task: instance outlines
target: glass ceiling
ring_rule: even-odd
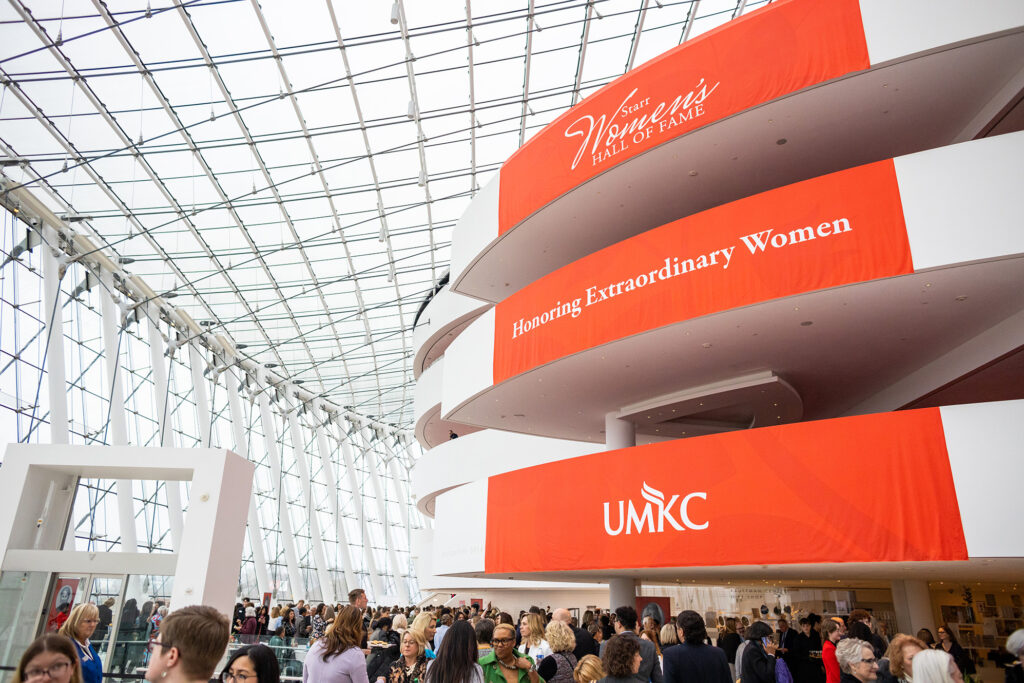
[[[475,193],[525,140],[583,97],[647,59],[768,2],[736,0],[619,0],[386,2],[193,0],[178,4],[88,0],[41,2],[9,0],[0,4],[0,168],[95,241],[159,294],[175,295],[172,304],[214,332],[229,337],[245,356],[335,405],[403,429],[413,423],[412,326],[417,310],[448,270],[452,227]]]

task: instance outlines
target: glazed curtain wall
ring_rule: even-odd
[[[203,347],[192,357],[187,343],[165,356],[169,326],[161,323],[163,371],[166,376],[166,411],[170,442],[160,434],[148,319],[141,311],[119,330],[117,345],[127,438],[132,445],[236,448],[226,382],[239,386],[248,457],[257,464],[254,487],[266,572],[279,598],[321,599],[310,529],[310,509],[316,509],[334,597],[341,599],[348,588],[344,569],[346,549],[351,561],[351,579],[375,598],[397,599],[401,581],[413,601],[420,594],[409,553],[409,529],[425,525],[410,498],[408,473],[420,449],[405,433],[355,426],[345,419],[323,425],[323,414],[297,405],[272,388],[268,393],[281,470],[276,479],[267,454],[259,399],[261,386],[234,368],[220,372],[226,364]],[[48,321],[53,317],[45,304],[41,245],[37,234],[10,212],[0,210],[0,426],[5,442],[48,443],[50,436],[46,349]],[[70,443],[99,445],[112,444],[110,386],[104,368],[102,298],[109,295],[101,283],[79,263],[66,263],[60,287]],[[80,480],[73,515],[76,550],[120,550],[121,538],[115,481]],[[165,482],[137,481],[132,493],[138,552],[173,552]],[[346,544],[342,544],[331,518],[327,481],[317,441],[317,427],[323,432],[329,450]],[[281,491],[287,503],[301,586],[290,585],[276,491]],[[204,443],[192,377],[191,358],[198,358],[204,382],[211,429],[210,443]],[[239,578],[240,594],[258,595],[257,572],[248,535]],[[297,461],[289,410],[298,411],[298,446],[309,468],[310,488],[307,498]],[[371,477],[371,466],[378,474],[383,496],[379,501]],[[349,475],[341,439],[346,440],[355,477]],[[182,503],[187,515],[187,490],[182,489]],[[389,554],[388,533],[396,556]]]

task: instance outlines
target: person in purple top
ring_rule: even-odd
[[[353,605],[344,607],[327,629],[325,635],[311,646],[303,664],[302,683],[368,683],[365,657],[360,646],[363,635],[363,621],[360,609]]]

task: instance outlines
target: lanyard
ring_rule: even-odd
[[[86,661],[92,661],[93,657],[91,652],[89,648],[84,646],[75,639],[75,644],[78,649],[82,658]]]

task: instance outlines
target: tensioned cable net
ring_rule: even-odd
[[[265,561],[254,555],[248,539],[240,589],[256,588],[261,563],[297,597],[315,582],[321,534],[337,588],[379,577],[376,594],[416,597],[417,589],[402,528],[425,523],[408,499],[408,472],[419,452],[408,436],[413,420],[412,332],[417,312],[447,276],[453,227],[475,194],[531,135],[604,84],[676,45],[768,3],[764,0],[570,0],[382,2],[207,0],[136,2],[2,0],[0,7],[0,201],[4,218],[0,275],[0,424],[11,441],[37,442],[49,419],[45,383],[48,326],[58,308],[64,309],[70,438],[73,443],[112,443],[113,398],[120,396],[128,415],[126,442],[138,445],[232,445],[231,420],[243,420],[249,456],[256,464],[257,523],[268,535]],[[68,234],[88,238],[61,261],[62,306],[46,308],[38,236],[13,212],[25,192],[62,221]],[[207,335],[228,340],[235,359],[199,352],[144,305],[134,319],[153,324],[133,326],[128,302],[117,294],[132,277]],[[146,528],[137,545],[159,552],[173,547],[173,507],[163,484],[134,490],[136,522]],[[91,549],[125,542],[96,512],[113,503],[114,482],[89,481],[76,506],[75,533]],[[100,300],[111,295],[126,307],[112,346],[100,331]],[[114,281],[96,283],[82,259],[99,254],[116,268]],[[359,416],[377,427],[329,426],[319,411]],[[338,513],[337,533],[324,533],[302,509]],[[125,371],[123,397],[101,370],[110,354]],[[335,464],[337,472],[300,465],[303,451]],[[232,388],[249,402],[229,420]],[[268,456],[259,439],[278,444],[279,453]],[[359,499],[332,500],[330,487]],[[338,455],[343,441],[356,447],[351,457]],[[194,383],[198,376],[211,380],[201,393]],[[221,374],[234,378],[226,393]]]
[[[411,329],[416,310],[446,272],[452,227],[476,190],[525,139],[575,102],[624,71],[761,3],[616,1],[305,3],[205,0],[142,7],[140,2],[11,2],[3,7],[2,101],[0,133],[6,158],[27,161],[11,177],[45,196],[56,212],[90,217],[80,225],[123,258],[157,293],[174,292],[174,305],[242,346],[245,355],[339,406],[403,427],[412,421]]]

